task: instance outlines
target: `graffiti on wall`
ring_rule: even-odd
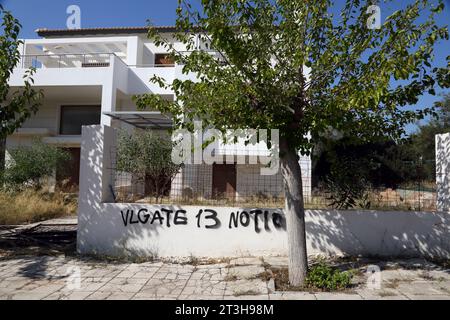
[[[270,232],[273,230],[285,230],[286,226],[285,217],[281,212],[261,209],[244,210],[231,212],[224,222],[215,209],[204,208],[192,213],[182,209],[176,210],[166,208],[162,208],[157,210],[150,210],[147,208],[142,208],[138,210],[129,209],[125,210],[121,210],[121,216],[125,227],[133,225],[152,225],[163,226],[169,228],[179,226],[188,225],[188,223],[194,223],[198,229],[218,229],[224,227],[229,229],[252,228],[257,233],[263,231]]]

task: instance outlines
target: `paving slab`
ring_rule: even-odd
[[[386,288],[384,289],[375,290],[369,289],[360,289],[356,290],[356,294],[357,293],[365,300],[409,300],[409,298],[403,294],[398,290],[394,289]]]
[[[446,293],[439,285],[439,283],[422,281],[421,282],[415,281],[413,282],[402,282],[398,285],[397,290],[410,298],[414,296],[441,295],[445,295]]]
[[[213,281],[193,280],[189,280],[186,284],[181,293],[181,295],[197,295],[202,296],[206,295],[217,296],[222,296],[225,294],[225,290],[227,285],[224,281]]]
[[[268,290],[266,281],[264,281],[257,279],[251,280],[242,280],[230,281],[226,283],[225,296],[234,296],[255,295],[268,295]]]
[[[323,292],[319,293],[315,293],[314,296],[315,296],[317,300],[363,300],[363,298],[358,294],[334,293],[330,293]]]
[[[316,298],[314,294],[306,292],[279,292],[275,293],[269,294],[269,299],[272,300],[316,300]]]
[[[88,296],[93,294],[93,291],[75,291],[71,292],[65,292],[67,293],[61,292],[56,292],[44,298],[43,300],[83,300],[87,298]]]
[[[286,257],[264,257],[264,263],[269,265],[274,268],[286,268],[288,265],[288,258]]]
[[[263,263],[263,259],[259,257],[240,257],[242,258],[231,259],[229,263],[229,265],[239,266],[252,265],[262,265]]]
[[[407,260],[380,262],[382,283],[380,290],[370,290],[366,285],[367,278],[364,274],[354,279],[355,289],[346,293],[324,292],[317,293],[305,292],[281,292],[276,290],[273,279],[259,277],[270,263],[274,267],[286,266],[287,257],[276,257],[262,259],[257,257],[243,257],[226,260],[230,264],[224,262],[201,265],[178,264],[173,262],[115,263],[100,262],[95,260],[60,256],[27,256],[0,259],[0,299],[65,300],[127,300],[131,299],[142,300],[212,300],[336,300],[403,300],[407,299],[422,300],[450,300],[450,274],[449,270],[421,260]],[[69,270],[74,267],[80,268],[80,287],[74,289]]]
[[[225,296],[224,295],[223,300],[241,300],[245,301],[254,300],[270,300],[269,297],[269,295],[264,294],[262,295],[247,295],[229,296]]]
[[[254,279],[260,277],[260,275],[264,273],[265,272],[265,268],[261,266],[257,265],[250,265],[248,266],[236,266],[229,268],[228,273],[228,277],[234,277],[238,279]]]
[[[415,295],[410,297],[411,300],[450,300],[450,296],[448,295]]]

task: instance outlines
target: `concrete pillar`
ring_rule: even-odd
[[[112,118],[104,114],[104,112],[112,112],[116,111],[116,102],[117,92],[116,88],[111,85],[103,85],[102,90],[102,96],[101,109],[102,113],[101,118],[101,124],[105,126],[111,126],[112,122]]]
[[[111,149],[115,150],[116,142],[116,130],[110,127],[102,125],[96,125],[92,126],[83,126],[82,131],[81,156],[80,165],[80,176],[78,213],[77,251],[82,254],[90,253],[95,254],[99,252],[112,243],[111,239],[106,236],[108,230],[112,229],[109,220],[115,218],[103,209],[105,205],[114,202],[113,189],[114,178],[111,168],[113,168],[113,158],[111,155]]]
[[[130,66],[138,66],[143,64],[143,53],[144,49],[142,40],[137,36],[132,36],[134,37],[129,37],[127,43],[127,65]]]
[[[106,202],[114,202],[113,190],[114,178],[111,170],[114,164],[111,152],[116,145],[116,130],[110,127],[102,125],[95,125],[93,126],[83,126],[82,131],[80,170],[79,210],[79,218],[83,218],[83,212],[89,212],[91,207]],[[89,210],[84,210],[87,206]]]
[[[450,212],[450,133],[435,136],[436,138],[436,173],[437,195],[437,210],[444,212]]]

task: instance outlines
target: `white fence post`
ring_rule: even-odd
[[[450,212],[450,133],[445,134],[436,135],[436,173],[437,195],[437,210],[444,212]]]

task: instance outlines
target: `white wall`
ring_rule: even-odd
[[[437,193],[437,207],[438,211],[443,211],[450,212],[450,133],[439,135],[436,136],[436,171]]]
[[[83,127],[83,132],[80,193],[78,219],[78,251],[82,254],[132,255],[169,257],[174,256],[203,256],[214,257],[252,255],[278,255],[287,254],[287,238],[285,230],[285,221],[282,210],[251,208],[246,209],[223,207],[171,206],[160,206],[140,204],[119,204],[111,203],[111,160],[107,151],[115,144],[114,130],[104,126]],[[309,254],[383,256],[424,256],[450,259],[450,215],[446,213],[307,210],[306,215],[307,238]],[[230,218],[238,213],[242,218],[236,226]]]
[[[248,208],[181,206],[170,205],[160,206],[137,204],[111,204],[104,203],[79,213],[79,219],[83,221],[78,230],[78,249],[81,254],[91,253],[122,256],[127,255],[135,255],[168,257],[179,256],[219,257],[249,255],[287,255],[287,236],[285,230],[285,220],[282,210]],[[420,256],[450,259],[450,215],[439,213],[355,211],[337,211],[307,210],[306,217],[308,255],[346,255],[415,257]],[[236,228],[232,218],[238,214],[243,217]],[[258,227],[255,226],[255,210],[262,210],[258,215]],[[210,214],[217,214],[216,221]],[[249,215],[249,226],[245,223]],[[281,223],[274,224],[274,218]],[[166,212],[170,212],[168,220]],[[182,219],[186,219],[185,225]]]

